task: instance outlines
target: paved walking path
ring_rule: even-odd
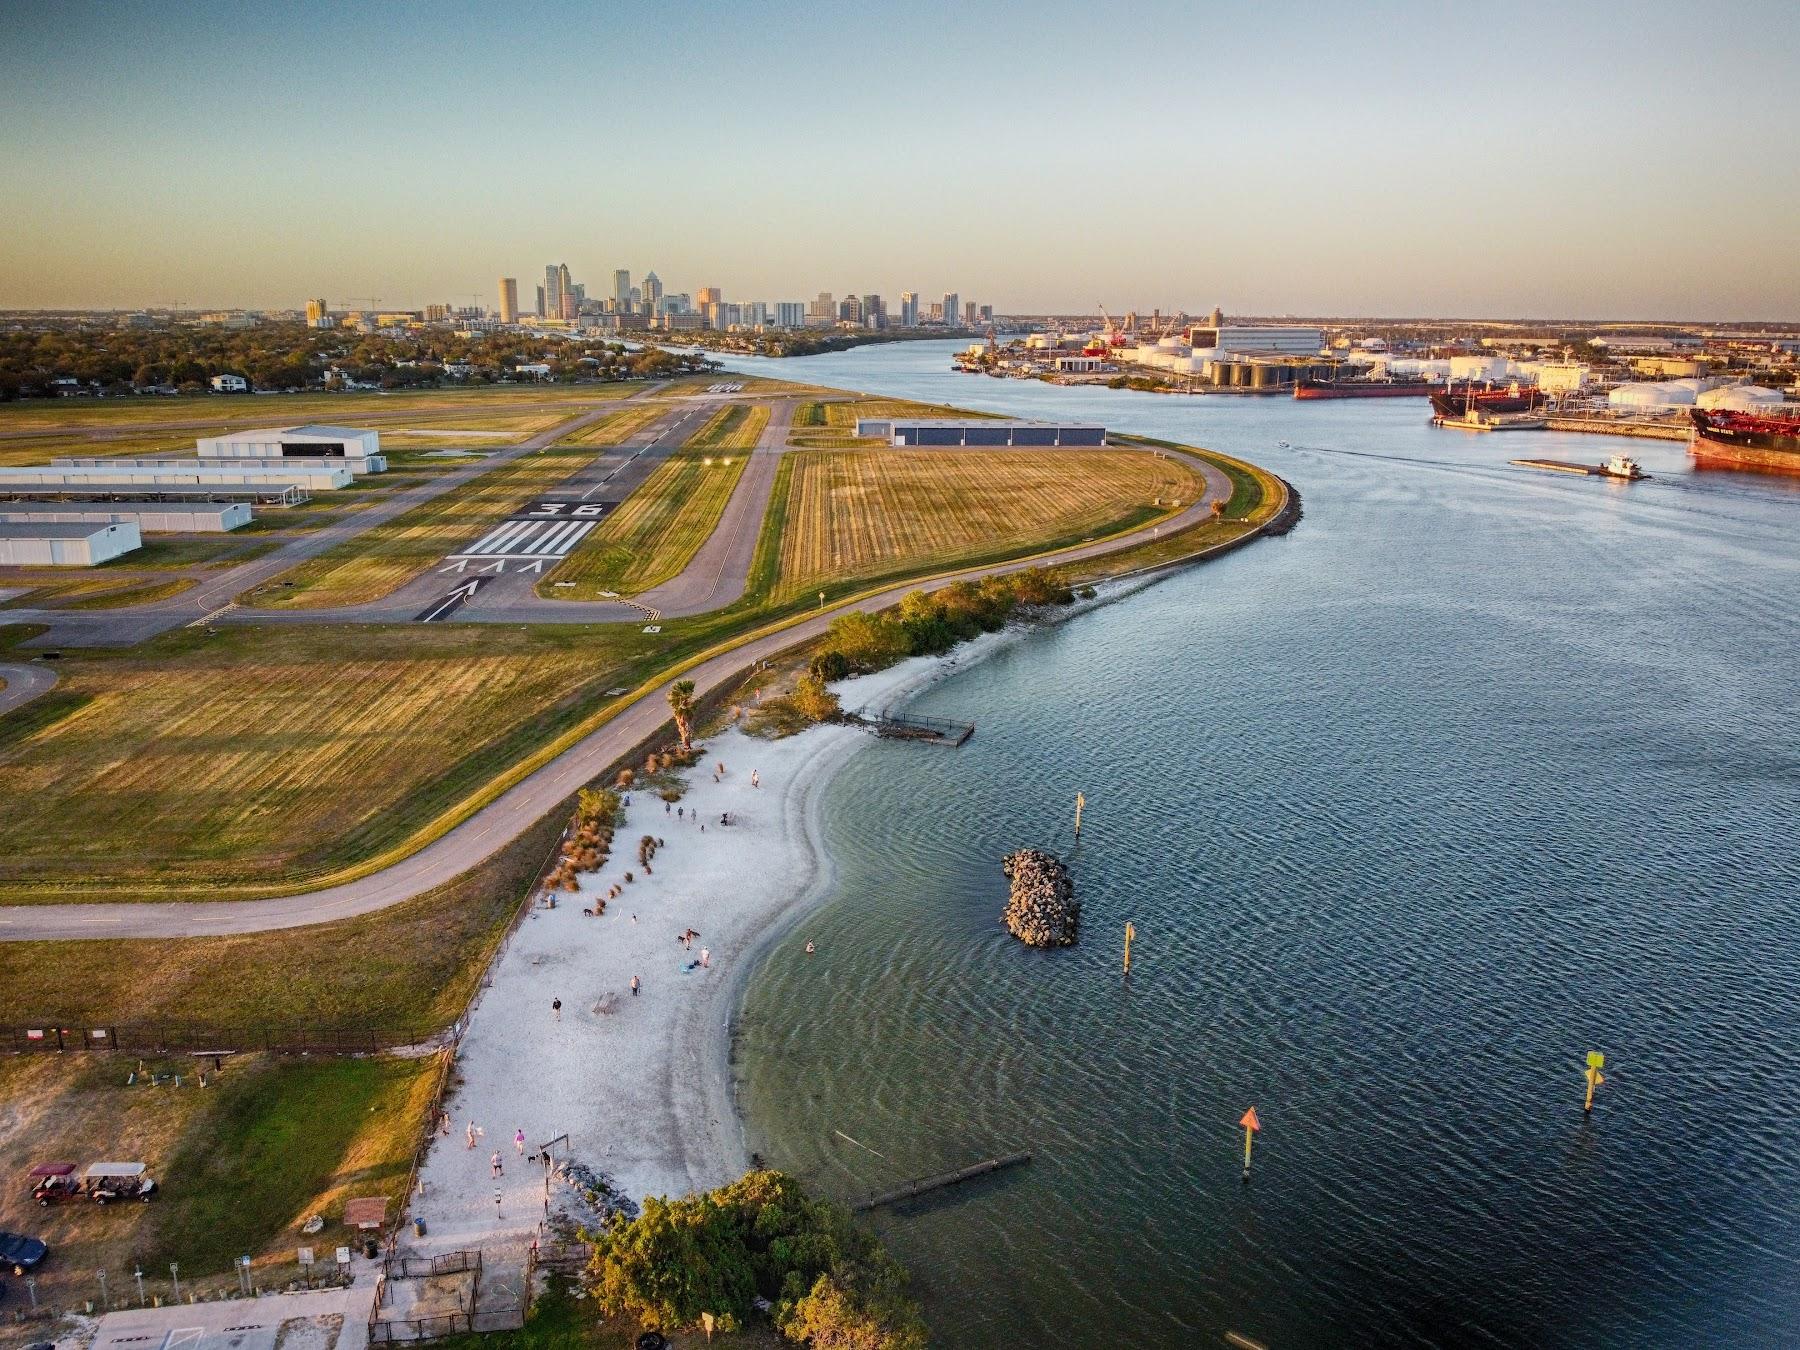
[[[391,866],[354,881],[294,895],[260,900],[181,903],[16,905],[0,908],[0,941],[75,939],[199,937],[285,929],[353,917],[387,908],[456,878],[505,846],[669,721],[666,695],[673,678],[647,692],[598,729],[428,845]],[[1206,493],[1176,516],[1127,534],[1069,548],[1039,558],[966,569],[931,581],[900,583],[862,600],[817,613],[793,626],[744,643],[706,661],[680,676],[694,681],[701,696],[736,681],[759,662],[821,634],[838,614],[848,609],[875,611],[892,605],[912,589],[936,590],[955,580],[1005,574],[1031,566],[1075,562],[1145,542],[1163,529],[1178,530],[1210,518],[1212,501],[1229,499],[1233,484],[1221,470],[1195,456],[1177,455],[1206,478]]]
[[[359,1273],[359,1282],[350,1287],[266,1295],[261,1297],[110,1312],[95,1319],[92,1341],[63,1336],[57,1345],[86,1345],[91,1350],[364,1350],[368,1343],[367,1325],[374,1294],[373,1264],[357,1261],[370,1269]]]

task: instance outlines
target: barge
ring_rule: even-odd
[[[1520,466],[1553,471],[1628,480],[1646,479],[1650,477],[1633,458],[1621,455],[1611,455],[1599,465],[1590,465],[1569,461],[1532,458],[1512,459],[1509,463]]]

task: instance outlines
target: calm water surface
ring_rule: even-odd
[[[1300,485],[1303,526],[1015,645],[930,692],[920,707],[977,721],[978,737],[956,753],[880,743],[853,761],[827,792],[825,835],[841,876],[833,897],[754,980],[742,1027],[742,1084],[755,1147],[842,1198],[1012,1148],[1034,1151],[1033,1165],[876,1219],[915,1276],[939,1341],[959,1345],[1217,1345],[1227,1330],[1285,1347],[1371,1345],[1800,1345],[1800,553],[1796,483],[1689,472],[1679,443],[1631,443],[1656,480],[1627,485],[1512,470],[1509,455],[1596,459],[1618,442],[1545,433],[1479,436],[1431,429],[1421,401],[1316,403],[1090,392],[950,374],[947,345],[930,343],[737,368],[1022,415],[1077,417],[1246,455]],[[1079,947],[1031,953],[1001,933],[1002,853],[1025,844],[1063,851],[1086,907]],[[1583,1053],[1605,1050],[1608,1080],[1591,1120],[1580,1112]],[[1252,1183],[1241,1183],[1239,1115],[1254,1103],[1263,1121]],[[1117,970],[1125,920],[1140,933],[1130,983]],[[1090,801],[1082,843],[1066,829],[1076,788]]]

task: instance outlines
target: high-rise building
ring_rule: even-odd
[[[979,315],[980,321],[985,324],[993,322],[993,308],[991,304],[984,304],[980,306]]]
[[[775,306],[775,321],[778,326],[785,328],[798,328],[804,325],[806,314],[806,305],[802,302],[777,302]]]
[[[540,317],[548,317],[546,288],[540,284],[536,289],[536,304],[535,313]]]
[[[518,291],[516,278],[502,277],[498,281],[499,319],[504,324],[516,324],[518,319]]]
[[[581,301],[584,297],[584,288],[578,287],[573,282],[570,270],[565,263],[558,266],[560,307],[558,317],[568,321],[577,318]]]
[[[820,292],[814,300],[808,304],[807,316],[809,320],[822,321],[828,324],[836,320],[837,314],[834,299],[830,292]]]
[[[960,299],[958,294],[954,292],[948,292],[943,295],[941,307],[942,320],[945,324],[955,326],[958,322],[960,311]]]
[[[663,284],[655,272],[651,271],[644,276],[641,287],[643,302],[646,311],[653,314],[661,312],[661,302],[664,296]]]
[[[975,301],[964,302],[963,311],[964,324],[968,327],[975,327],[978,321],[979,307]]]
[[[925,318],[929,323],[941,323],[943,319],[944,308],[942,302],[930,302]]]
[[[769,306],[764,302],[743,302],[738,307],[738,322],[743,325],[752,326],[766,325],[769,321]]]
[[[695,297],[695,305],[704,312],[708,306],[721,303],[723,299],[722,289],[716,286],[709,286],[700,288]]]
[[[862,321],[865,326],[871,328],[884,327],[886,315],[884,303],[878,294],[865,294],[862,298]]]
[[[328,309],[327,301],[323,298],[316,298],[306,301],[306,321],[308,326],[312,328],[319,328],[325,326],[323,320],[327,317]]]
[[[618,269],[613,272],[613,297],[617,306],[622,311],[630,308],[632,291],[629,269]]]
[[[903,327],[917,327],[919,320],[919,299],[917,293],[912,291],[903,291],[901,297],[901,305],[900,322]]]
[[[546,266],[543,292],[544,302],[541,315],[546,318],[561,318],[563,291],[563,279],[567,274],[566,265],[551,264]]]
[[[860,324],[862,320],[862,305],[860,300],[855,294],[845,295],[843,300],[839,302],[837,316],[838,322],[853,324]]]

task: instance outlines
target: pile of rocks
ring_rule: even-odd
[[[1023,849],[1005,856],[1002,869],[1011,882],[1010,898],[1002,915],[1007,930],[1026,944],[1036,947],[1070,946],[1076,941],[1080,910],[1067,869],[1054,855],[1036,849]]]

